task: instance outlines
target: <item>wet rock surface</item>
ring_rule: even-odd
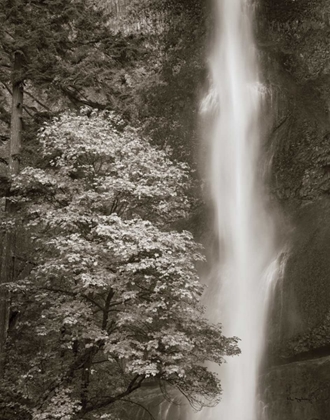
[[[273,119],[269,135],[269,142],[272,158],[270,186],[285,216],[286,252],[286,266],[282,277],[278,282],[269,316],[264,383],[264,400],[267,406],[267,420],[330,420],[330,139],[329,96],[330,54],[324,40],[329,39],[329,2],[325,0],[275,0],[262,0],[259,39],[267,83],[272,94],[272,102],[269,113]]]
[[[330,356],[314,359],[272,367],[264,378],[264,400],[266,404],[266,418],[273,420],[328,420],[330,411]]]
[[[266,370],[264,381],[264,395],[263,399],[267,406],[267,420],[328,420],[330,416],[330,277],[330,209],[329,200],[322,199],[301,207],[291,214],[292,222],[291,241],[284,273],[277,286],[269,318]]]
[[[330,269],[330,206],[330,200],[324,200],[310,204],[299,209],[296,213],[291,236],[291,243],[283,277],[279,282],[276,289],[272,308],[270,313],[268,338],[269,342],[269,352],[272,363],[283,362],[287,359],[295,356],[330,344],[330,283],[329,279]]]

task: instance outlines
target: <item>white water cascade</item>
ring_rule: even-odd
[[[263,171],[260,158],[261,140],[261,120],[260,115],[263,94],[259,80],[257,60],[251,25],[252,15],[252,2],[248,0],[214,0],[217,30],[210,59],[210,68],[213,86],[211,92],[202,105],[207,108],[213,107],[213,122],[208,131],[209,147],[208,171],[209,189],[216,216],[215,230],[220,247],[214,266],[208,294],[205,300],[213,321],[222,322],[225,336],[236,336],[240,338],[241,355],[228,359],[219,372],[222,383],[223,393],[221,403],[214,408],[203,411],[197,419],[210,420],[261,420],[259,403],[257,398],[259,368],[263,353],[266,317],[271,286],[277,270],[274,242],[274,225],[266,207],[262,183]]]

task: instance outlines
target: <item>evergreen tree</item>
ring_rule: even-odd
[[[118,32],[114,33],[110,27],[112,12],[90,0],[75,0],[71,1],[61,0],[0,0],[0,84],[12,98],[10,110],[3,108],[2,117],[6,123],[10,125],[10,139],[7,143],[7,149],[2,157],[1,163],[4,168],[2,179],[4,184],[2,195],[8,195],[8,188],[11,183],[11,178],[19,172],[19,164],[22,159],[23,111],[27,112],[30,117],[38,108],[24,105],[23,99],[27,95],[34,105],[50,111],[48,105],[52,103],[58,106],[62,98],[67,98],[76,106],[88,104],[105,109],[111,90],[109,86],[109,72],[113,71],[117,60],[126,58],[127,44]],[[3,245],[0,284],[14,280],[13,271],[14,239],[6,233]],[[8,295],[2,294],[0,305],[1,320],[0,325],[0,372],[3,371],[4,348],[6,340],[6,331],[8,327]],[[6,211],[15,211],[8,196],[6,202]],[[93,88],[93,99],[88,95],[91,88]],[[100,91],[96,101],[97,91]],[[40,97],[45,99],[46,105]]]
[[[21,146],[22,129],[23,123],[22,118],[24,90],[24,85],[31,76],[35,77],[35,72],[31,72],[29,67],[36,65],[40,69],[42,53],[40,55],[40,48],[46,41],[53,28],[51,22],[48,13],[42,2],[10,1],[0,1],[0,16],[2,24],[0,31],[1,57],[1,84],[12,94],[12,100],[10,124],[10,140],[8,144],[7,165],[8,165],[7,176],[10,182],[13,175],[18,175]],[[0,303],[1,322],[0,327],[0,374],[3,375],[6,337],[6,333],[8,326],[8,294],[3,291]],[[1,270],[1,284],[6,283],[12,280],[10,262],[13,252],[13,233],[5,233]],[[6,210],[10,211],[12,207],[10,201],[6,199]]]

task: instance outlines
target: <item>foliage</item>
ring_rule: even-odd
[[[60,0],[18,0],[12,1],[0,0],[0,19],[4,23],[0,29],[0,81],[6,94],[11,91],[10,85],[12,80],[18,77],[23,81],[27,93],[25,109],[27,117],[34,116],[37,120],[45,114],[68,106],[68,99],[75,108],[86,104],[102,109],[120,108],[124,112],[129,96],[130,100],[134,94],[135,75],[145,78],[147,74],[142,67],[142,62],[148,58],[150,38],[146,39],[143,31],[127,31],[131,27],[136,27],[137,20],[124,23],[113,9],[106,6],[107,2],[98,3],[88,0],[74,0],[70,1]],[[15,53],[23,56],[23,66],[21,74],[13,74],[12,68]],[[8,110],[4,109],[3,119],[8,121]]]
[[[157,68],[157,82],[151,84],[148,80],[141,88],[139,97],[145,105],[141,109],[139,116],[145,131],[153,140],[156,144],[173,149],[173,155],[192,164],[196,161],[198,128],[196,124],[197,119],[199,98],[202,94],[206,77],[205,52],[207,33],[207,2],[198,0],[190,1],[183,0],[177,1],[167,0],[162,2],[149,0],[149,9],[163,18],[163,30],[160,38],[158,36],[157,55],[161,60]]]
[[[10,84],[12,76],[13,55],[16,50],[24,54],[24,68],[22,74],[26,93],[24,101],[24,137],[32,141],[24,151],[24,160],[32,161],[36,127],[53,113],[71,107],[78,108],[82,105],[88,105],[102,109],[112,109],[120,113],[134,126],[143,126],[145,132],[153,141],[181,160],[192,163],[196,156],[196,119],[198,96],[205,78],[204,52],[205,42],[205,2],[199,0],[174,2],[170,0],[117,1],[123,6],[118,10],[112,6],[114,2],[105,1],[95,2],[89,0],[32,0],[0,0],[0,19],[5,23],[0,30],[0,82],[2,86],[3,106],[0,110],[0,117],[7,125],[10,120]]]
[[[112,112],[99,113],[85,108],[80,114],[66,112],[43,126],[39,133],[41,167],[25,167],[14,180],[10,198],[17,208],[16,225],[21,222],[31,239],[30,250],[23,257],[31,269],[15,283],[10,284],[14,304],[21,318],[10,335],[7,370],[8,388],[24,397],[34,420],[88,418],[93,413],[111,413],[108,408],[135,391],[148,381],[155,380],[179,389],[195,407],[216,402],[221,390],[219,378],[204,366],[207,360],[221,365],[224,355],[238,354],[237,339],[223,337],[220,325],[211,325],[204,317],[200,299],[203,292],[195,265],[204,259],[201,246],[193,241],[191,233],[172,231],[168,228],[173,221],[186,215],[191,201],[186,194],[191,185],[187,164],[171,162],[163,151],[153,148],[137,131],[127,126]],[[3,226],[10,229],[11,221],[4,220]],[[21,357],[22,352],[30,358]]]
[[[188,1],[184,0],[177,1],[167,0],[161,2],[157,0],[134,0],[124,6],[120,14],[111,22],[111,26],[127,37],[140,40],[144,54],[136,54],[134,62],[130,65],[126,64],[119,72],[122,82],[121,88],[122,94],[116,106],[131,123],[143,127],[144,132],[152,139],[153,143],[162,147],[179,159],[193,163],[196,158],[196,148],[197,136],[196,117],[198,105],[198,97],[202,88],[206,74],[205,65],[206,12],[207,8],[206,2],[199,0]]]
[[[309,100],[314,104],[316,97],[319,103],[323,101],[327,102],[328,94],[327,82],[330,70],[328,48],[326,40],[329,36],[329,18],[330,10],[328,1],[285,1],[271,2],[267,0],[262,1],[260,15],[259,36],[261,43],[277,60],[277,65],[287,74],[288,80],[292,85],[291,89],[301,89],[304,85],[304,94],[309,96]]]

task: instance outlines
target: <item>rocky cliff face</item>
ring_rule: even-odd
[[[264,381],[265,397],[268,407],[268,420],[325,420],[330,418],[329,378],[330,374],[330,126],[329,121],[330,91],[330,50],[328,44],[330,33],[330,4],[325,0],[276,0],[263,0],[260,7],[258,37],[266,76],[266,82],[272,93],[270,113],[273,117],[269,137],[269,142],[272,159],[272,175],[270,181],[274,196],[281,206],[285,215],[283,235],[288,246],[285,271],[277,286],[270,314],[268,334],[268,348]]]
[[[266,376],[266,383],[265,396],[267,405],[265,410],[266,418],[272,420],[328,420],[330,411],[330,401],[329,397],[330,389],[330,357],[323,357],[304,361],[291,363],[270,369]]]
[[[294,217],[295,228],[292,234],[290,255],[286,264],[284,275],[277,287],[275,298],[269,322],[268,368],[264,379],[265,401],[268,407],[268,420],[328,420],[330,413],[330,356],[330,283],[329,279],[330,267],[330,209],[329,204],[325,199],[321,201],[301,207]]]

